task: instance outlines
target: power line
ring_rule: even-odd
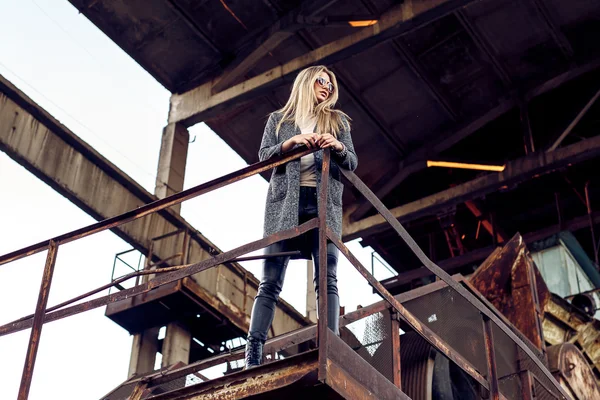
[[[111,68],[93,54],[79,41],[74,37],[57,21],[40,6],[35,0],[31,0],[32,3],[51,21],[74,43],[88,54],[97,65],[104,69],[104,68],[109,69]],[[144,101],[144,103],[155,111],[155,112],[160,113],[161,111],[157,110],[150,102]],[[144,100],[146,98],[141,98]]]

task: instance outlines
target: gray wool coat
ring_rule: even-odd
[[[267,194],[264,227],[264,237],[278,232],[298,226],[300,167],[300,158],[273,169]],[[340,158],[335,151],[331,152],[331,163],[327,202],[327,224],[340,238],[342,233],[342,202],[343,186],[341,179],[340,167],[354,171],[358,162],[352,141],[348,122],[345,118],[343,122],[344,127],[339,134],[337,139],[347,147],[346,157]],[[282,113],[271,113],[265,128],[259,152],[259,160],[263,161],[282,153],[281,149],[283,142],[300,133],[300,129],[296,124],[284,122],[276,135],[276,126],[282,117]],[[320,186],[323,153],[323,149],[313,153],[317,172],[317,194]]]

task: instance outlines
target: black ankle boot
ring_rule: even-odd
[[[263,350],[264,342],[249,336],[247,340],[245,352],[245,370],[262,364]]]

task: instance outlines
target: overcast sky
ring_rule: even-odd
[[[65,0],[0,0],[0,73],[79,136],[149,191],[153,192],[162,129],[166,124],[170,93]],[[29,399],[99,399],[127,378],[131,341],[127,332],[104,316],[104,307],[44,325]],[[0,154],[0,255],[90,224],[96,221],[4,154]],[[234,185],[184,203],[182,209],[182,216],[224,251],[261,237],[267,183],[261,177],[253,177]],[[108,231],[60,247],[48,305],[53,305],[109,282],[115,254],[132,247]],[[35,308],[45,257],[42,253],[0,267],[0,325],[31,313]],[[185,188],[191,187],[247,165],[224,142],[202,123],[190,129],[191,142],[189,149]],[[16,399],[30,332],[25,331],[0,338],[0,399]],[[346,260],[341,260],[338,270],[341,303],[349,311],[377,300],[368,286]],[[305,313],[306,277],[305,262],[290,264],[282,296],[301,312]],[[355,241],[349,246],[369,269],[371,249],[364,249]],[[260,262],[243,264],[260,278]],[[381,278],[385,275],[381,269],[377,276]]]

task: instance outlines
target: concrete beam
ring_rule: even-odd
[[[158,336],[160,327],[149,329],[142,333],[134,335],[132,345],[128,376],[130,378],[136,375],[140,375],[154,371],[156,356],[159,349],[159,345]]]
[[[402,4],[393,8],[382,15],[377,24],[357,30],[357,32],[320,47],[277,67],[213,95],[213,88],[220,78],[214,80],[182,94],[174,94],[171,98],[171,104],[169,116],[169,123],[180,122],[186,126],[190,126],[196,123],[204,121],[236,103],[253,99],[278,86],[293,79],[294,73],[304,68],[318,63],[330,65],[343,60],[381,43],[450,13],[476,0],[407,0]]]
[[[515,185],[538,175],[549,173],[556,169],[591,159],[600,156],[600,135],[569,146],[557,149],[551,153],[537,152],[516,160],[507,163],[504,171],[499,173],[490,173],[481,177],[454,187],[401,206],[391,209],[392,214],[401,222],[411,221],[437,212],[444,209],[498,190],[503,187]],[[380,214],[378,214],[352,223],[345,215],[344,222],[344,242],[360,237],[368,236],[387,229],[388,225]]]
[[[190,353],[192,337],[190,332],[186,327],[176,322],[168,323],[162,348],[162,368],[166,368],[181,362],[185,364],[189,364]]]
[[[0,149],[43,181],[96,219],[101,220],[129,211],[158,199],[132,179],[78,137],[0,75]],[[206,259],[219,252],[217,247],[180,216],[170,210],[164,210],[119,227],[112,231],[146,255],[151,239],[177,230],[187,230],[191,236],[188,259],[191,264]],[[259,281],[236,263],[227,263],[198,274],[192,277],[207,295],[233,314],[243,314],[248,320]],[[309,324],[305,317],[284,301],[279,301],[273,328],[278,332],[284,333]],[[154,260],[165,259],[181,251],[184,238],[182,233],[156,242],[153,248]]]
[[[157,198],[164,198],[183,190],[184,186],[185,167],[186,165],[189,140],[189,133],[186,128],[179,124],[168,124],[163,130],[161,146],[158,164],[155,191]],[[170,208],[178,213],[180,212],[181,204],[179,204]]]

